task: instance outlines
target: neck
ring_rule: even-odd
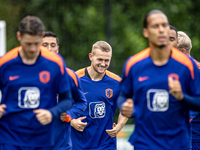
[[[23,63],[29,65],[30,65],[34,64],[37,60],[40,54],[40,50],[39,53],[34,57],[28,57],[23,51],[21,46],[19,49],[19,54],[21,58]]]
[[[189,56],[191,56],[189,51],[188,51],[185,53]]]
[[[154,64],[158,66],[161,66],[167,63],[171,54],[171,46],[169,45],[165,45],[167,46],[160,47],[156,47],[150,46],[151,49],[150,54],[151,57]]]
[[[99,74],[101,73],[96,72],[92,66],[91,66],[87,68],[88,73],[90,76],[91,80],[95,81],[99,81],[102,80],[105,75],[105,73]]]

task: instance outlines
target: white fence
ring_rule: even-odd
[[[0,21],[0,56],[4,55],[6,51],[6,22],[1,20]]]
[[[0,57],[6,53],[6,22],[1,20],[0,21]],[[0,90],[0,103],[1,101],[1,96],[2,98],[1,92]]]

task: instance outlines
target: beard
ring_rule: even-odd
[[[166,46],[166,44],[162,44],[157,47],[162,48]]]

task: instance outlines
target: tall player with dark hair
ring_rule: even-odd
[[[2,91],[2,99],[0,107],[0,150],[23,149],[23,150],[34,149],[46,150],[52,149],[55,143],[54,131],[56,130],[54,127],[55,119],[60,117],[60,114],[71,108],[73,101],[71,97],[71,89],[69,81],[69,76],[65,70],[66,66],[62,57],[56,54],[41,46],[42,39],[44,32],[44,26],[42,22],[38,17],[32,16],[27,16],[19,23],[19,30],[17,33],[17,38],[20,43],[20,46],[13,49],[0,58],[0,88]],[[57,103],[57,94],[59,94],[60,99]]]
[[[152,10],[145,16],[143,32],[144,37],[148,39],[149,44],[148,48],[130,57],[125,63],[123,71],[123,78],[121,84],[121,92],[118,101],[118,105],[124,115],[130,118],[134,110],[135,122],[135,129],[133,133],[129,138],[129,142],[133,145],[135,150],[187,150],[190,148],[190,138],[189,115],[189,109],[197,110],[200,109],[200,99],[195,99],[195,97],[200,95],[200,89],[199,85],[200,81],[199,75],[199,71],[194,61],[178,50],[172,47],[169,43],[169,29],[170,31],[168,20],[165,14],[159,10]],[[189,95],[195,96],[191,98]]]
[[[176,48],[177,48],[179,44],[178,39],[178,35],[177,30],[174,26],[170,25],[170,29],[169,36],[171,46],[175,47]]]
[[[45,32],[43,36],[42,42],[42,46],[43,46],[54,52],[59,53],[59,40],[56,34],[52,32]]]

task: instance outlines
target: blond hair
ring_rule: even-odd
[[[95,54],[95,50],[98,49],[99,49],[104,52],[110,52],[110,50],[112,54],[112,48],[107,42],[103,41],[97,41],[97,42],[93,44],[92,49],[92,53]]]
[[[186,33],[182,31],[178,31],[178,40],[179,44],[178,49],[182,49],[183,48],[187,50],[188,51],[190,51],[192,47],[192,43],[190,38],[189,37]]]

